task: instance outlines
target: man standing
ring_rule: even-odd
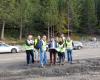
[[[74,47],[73,41],[69,38],[71,37],[68,37],[65,44],[66,44],[67,52],[67,58],[69,63],[72,64],[72,59],[73,61],[72,57],[73,45]]]
[[[50,40],[49,45],[50,57],[50,63],[51,65],[56,63],[56,53],[57,43],[54,38],[51,38],[51,42]]]
[[[34,63],[34,52],[33,54],[34,42],[32,38],[34,37],[31,35],[29,35],[25,43],[26,54],[27,64],[28,66],[30,63],[30,60],[33,60],[31,62]]]
[[[47,45],[46,47],[47,43],[46,40],[46,36],[44,35],[41,40],[39,44],[40,44],[40,63],[42,68],[44,68],[44,64],[45,66],[47,64],[47,60],[46,49]]]

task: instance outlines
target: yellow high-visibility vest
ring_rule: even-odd
[[[59,43],[58,46],[57,51],[60,52],[65,52],[66,48],[64,47],[64,43],[60,45]]]
[[[71,39],[70,41],[66,41],[67,49],[73,49],[73,41]]]
[[[42,48],[44,51],[46,50],[47,42],[42,40],[43,43]]]
[[[38,41],[38,39],[35,39],[34,42],[35,47]]]
[[[24,46],[25,50],[33,50],[34,49],[34,45],[29,45],[25,44]]]
[[[24,46],[25,50],[33,50],[34,48],[34,46],[33,45],[29,46],[25,44]]]

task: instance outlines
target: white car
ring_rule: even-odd
[[[74,49],[77,50],[81,50],[79,49],[83,48],[83,46],[82,42],[78,41],[73,41],[74,45]]]
[[[17,53],[21,51],[21,49],[20,48],[16,46],[12,46],[4,43],[0,43],[0,53],[4,53],[8,52],[11,53],[9,52],[13,53]]]

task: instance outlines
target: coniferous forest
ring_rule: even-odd
[[[6,37],[12,37],[16,38],[21,39],[26,36],[26,35],[30,33],[36,36],[39,34],[49,33],[48,32],[48,31],[53,32],[56,34],[59,33],[68,33],[68,31],[69,31],[76,34],[85,34],[92,35],[94,34],[99,35],[100,33],[100,0],[0,0],[0,33],[1,39],[4,39]]]

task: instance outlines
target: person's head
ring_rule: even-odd
[[[51,40],[52,41],[56,40],[52,37]]]
[[[36,37],[40,40],[41,38],[41,36]]]
[[[33,36],[32,35],[28,35],[28,40],[32,40]]]
[[[67,41],[70,41],[72,39],[69,37],[67,37]]]
[[[59,37],[55,37],[55,41],[58,42],[59,42]]]
[[[59,44],[63,44],[63,38],[61,36],[59,39]]]
[[[64,34],[61,34],[61,37],[64,37]]]
[[[59,42],[62,42],[63,40],[61,36],[59,39]]]
[[[64,41],[65,39],[65,38],[64,34],[61,34],[61,37]]]
[[[46,35],[43,35],[42,39],[45,41],[46,41]]]

